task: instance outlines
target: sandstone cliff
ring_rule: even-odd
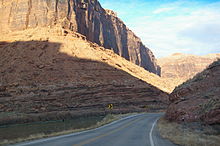
[[[178,85],[184,82],[189,79],[190,79],[198,73],[204,70],[205,68],[219,57],[220,59],[220,54],[211,54],[203,56],[192,55],[188,54],[176,53],[170,56],[158,59],[158,63],[161,67],[161,77],[164,78],[173,83],[173,89]]]
[[[105,114],[110,112],[117,113],[140,111],[164,110],[167,106],[168,100],[168,95],[157,88],[161,88],[170,87],[160,77],[130,62],[116,54],[111,50],[106,49],[86,40],[81,34],[57,27],[53,28],[41,28],[29,29],[21,31],[12,32],[8,34],[1,35],[0,43],[0,125],[5,124],[16,123],[68,118],[79,115],[92,114]],[[110,103],[114,105],[114,109],[110,111],[107,107]]]
[[[6,33],[11,31],[29,29],[27,28],[46,27],[53,27],[57,25],[69,30],[76,31],[86,36],[88,40],[96,43],[108,49],[112,49],[116,53],[128,60],[138,65],[155,74],[160,75],[160,68],[161,67],[157,66],[155,58],[153,54],[148,48],[144,46],[140,39],[130,30],[126,26],[117,16],[113,11],[109,10],[104,10],[101,6],[97,0],[0,0],[0,33]]]
[[[194,77],[178,87],[174,90],[170,97],[170,100],[172,103],[169,107],[166,114],[166,118],[172,121],[183,122],[200,122],[208,124],[220,124],[220,60],[218,60],[213,63],[207,67],[204,71],[198,74]]]

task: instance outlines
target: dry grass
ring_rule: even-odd
[[[220,135],[210,135],[203,133],[205,132],[197,131],[193,130],[189,128],[183,128],[183,125],[172,122],[169,122],[167,121],[163,118],[161,118],[158,123],[158,128],[162,137],[170,140],[174,143],[179,145],[186,146],[219,146],[220,142]]]
[[[101,121],[96,123],[96,124],[92,126],[87,128],[73,129],[63,131],[59,132],[55,132],[50,134],[40,133],[34,134],[24,138],[19,138],[12,140],[6,140],[0,141],[0,145],[6,145],[16,143],[27,141],[43,138],[51,137],[56,136],[68,134],[78,132],[92,129],[100,127],[107,124],[124,117],[134,114],[137,114],[135,113],[131,113],[127,114],[116,114],[118,115],[110,114],[106,115]]]

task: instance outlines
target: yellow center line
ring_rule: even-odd
[[[107,136],[116,132],[125,128],[134,123],[143,119],[144,118],[142,118],[132,121],[121,127],[111,131],[107,133],[103,134],[100,135],[89,139],[77,144],[72,145],[74,146],[82,146],[89,143],[93,142],[99,139]]]

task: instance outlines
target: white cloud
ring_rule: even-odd
[[[114,10],[118,12],[118,16],[125,22],[127,26],[141,38],[144,44],[152,50],[156,57],[160,57],[169,55],[177,52],[198,54],[199,55],[211,53],[220,53],[220,2],[197,1],[187,0],[177,0],[170,2],[149,1],[143,0],[120,0],[116,1],[112,0],[100,0],[104,2],[106,7]]]
[[[143,18],[139,18],[139,20],[135,23],[131,29],[139,36],[142,40],[154,53],[158,57],[166,56],[176,52],[191,53],[200,55],[209,53],[220,52],[220,11],[216,9],[213,9],[210,5],[204,8],[193,10],[187,14],[170,16],[163,17],[159,19],[149,19],[149,15],[147,19]],[[163,9],[161,10],[157,9],[157,13],[168,10],[170,9]],[[220,8],[220,3],[216,3],[219,4]]]
[[[169,7],[171,8],[164,7],[166,8],[160,8],[153,11],[153,14],[157,14],[165,12],[167,12],[171,11],[175,9],[175,7]]]

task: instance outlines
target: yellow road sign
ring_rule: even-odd
[[[108,107],[109,109],[113,109],[113,104],[109,104]]]

